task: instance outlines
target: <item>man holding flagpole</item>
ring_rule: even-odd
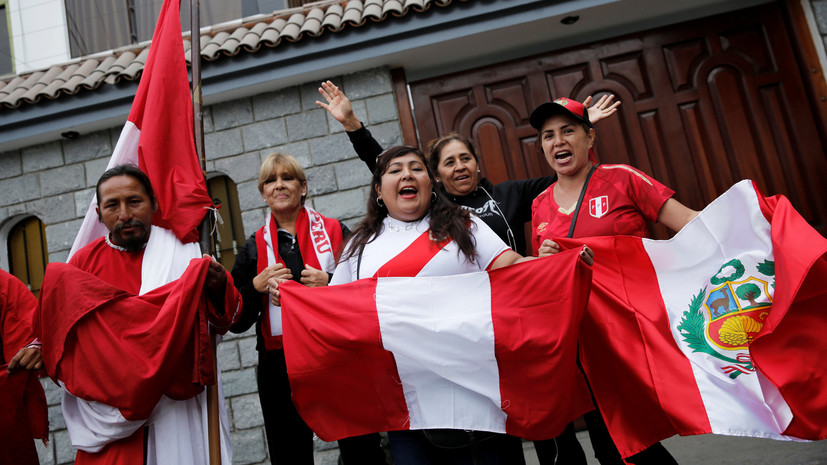
[[[212,205],[195,149],[192,102],[180,23],[180,3],[163,2],[143,72],[130,112],[108,165],[99,185],[70,253],[70,262],[78,266],[53,263],[47,269],[40,308],[33,327],[43,342],[45,371],[65,388],[64,413],[74,446],[80,449],[76,463],[202,464],[219,462],[214,446],[207,454],[209,419],[220,416],[220,444],[220,463],[228,465],[233,461],[228,424],[219,385],[217,400],[219,415],[208,414],[203,386],[216,384],[219,379],[210,334],[210,323],[221,333],[240,312],[240,298],[225,270],[209,259],[201,258],[197,228]]]
[[[171,231],[151,225],[159,205],[148,178],[135,166],[121,165],[106,171],[97,184],[98,216],[109,232],[75,253],[68,264],[49,264],[44,281],[40,305],[34,321],[35,331],[43,341],[44,363],[48,374],[64,388],[62,407],[73,446],[79,449],[76,463],[159,464],[207,464],[206,410],[203,386],[217,382],[207,322],[226,331],[240,312],[240,298],[227,271],[209,257],[201,258],[198,243],[181,243]],[[222,463],[231,463],[226,413],[222,411],[225,426],[222,437]]]

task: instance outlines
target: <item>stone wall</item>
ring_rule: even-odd
[[[350,226],[358,222],[365,210],[370,174],[364,164],[358,159],[340,125],[314,103],[320,99],[317,82],[205,107],[204,117],[207,170],[210,174],[225,174],[236,182],[246,237],[263,225],[267,209],[256,187],[260,161],[271,152],[280,151],[293,154],[307,171],[310,205],[326,216],[340,219]],[[50,262],[65,261],[90,201],[98,178],[104,170],[122,128],[117,127],[69,140],[53,141],[0,155],[0,232],[7,234],[10,225],[27,216],[36,215],[45,224]],[[256,358],[254,329],[240,335],[229,334],[218,347],[219,364],[222,368],[226,405],[231,423],[235,464],[269,464],[255,377]],[[389,71],[384,68],[333,78],[353,102],[355,112],[384,147],[402,143]],[[46,389],[50,422],[50,442],[48,446],[38,445],[42,465],[72,463],[74,455],[60,410],[60,389],[47,379],[42,382]],[[317,464],[335,464],[338,454],[333,446],[317,441]]]

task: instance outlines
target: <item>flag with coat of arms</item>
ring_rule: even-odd
[[[593,284],[588,308],[580,328],[581,360],[601,412],[622,456],[628,457],[673,434],[688,435],[709,433],[794,440],[815,440],[827,438],[827,310],[827,240],[811,227],[783,196],[764,197],[750,181],[742,181],[720,196],[670,240],[658,241],[628,236],[616,236],[557,240],[563,249],[589,245],[595,252]]]

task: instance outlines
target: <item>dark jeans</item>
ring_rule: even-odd
[[[584,415],[595,457],[601,465],[623,465],[627,463],[637,465],[677,465],[676,461],[661,443],[657,443],[637,454],[630,457],[624,462],[617,449],[599,412],[596,409]],[[573,424],[570,423],[562,434],[556,438],[540,441],[534,441],[540,465],[586,465],[587,461],[585,454],[575,435]]]
[[[521,440],[515,437],[498,434],[477,443],[479,448],[477,456],[480,462],[475,463],[474,455],[469,447],[449,449],[435,446],[418,430],[388,432],[394,465],[525,465]]]
[[[313,433],[298,413],[292,401],[290,387],[283,350],[259,351],[259,362],[257,372],[257,382],[271,462],[274,465],[314,465]],[[385,454],[381,448],[379,433],[339,440],[341,457],[346,465],[386,465]]]

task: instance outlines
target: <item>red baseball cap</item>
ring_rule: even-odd
[[[533,110],[529,119],[531,126],[540,131],[543,125],[548,118],[555,115],[561,114],[569,116],[578,121],[587,125],[588,127],[593,128],[593,126],[589,119],[587,108],[581,103],[573,99],[564,97],[558,98],[551,102],[546,102],[540,105]]]

